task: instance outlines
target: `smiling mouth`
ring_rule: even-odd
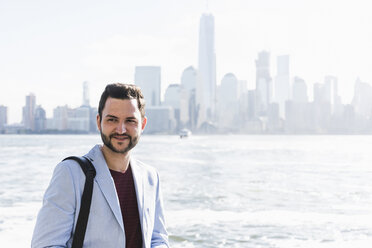
[[[129,137],[127,136],[113,136],[113,138],[118,140],[123,141],[129,139]]]

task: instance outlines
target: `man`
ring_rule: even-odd
[[[88,248],[120,248],[129,247],[134,248],[169,247],[163,212],[163,208],[158,175],[154,169],[130,157],[130,151],[138,143],[140,136],[146,125],[144,97],[137,86],[117,83],[107,85],[100,99],[97,118],[97,124],[104,145],[96,145],[86,156],[94,165],[96,172],[94,183],[91,207],[83,247]],[[81,196],[84,188],[85,176],[78,163],[72,160],[65,160],[57,165],[49,186],[45,193],[42,207],[38,215],[31,246],[35,248],[48,247],[71,247],[73,235],[81,203]]]

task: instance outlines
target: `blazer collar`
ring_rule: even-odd
[[[105,159],[101,150],[101,145],[95,145],[86,156],[90,159],[96,170],[96,175],[95,179],[106,200],[112,211],[119,224],[124,232],[124,226],[120,206],[119,200],[115,188],[115,184],[111,175]]]
[[[112,211],[119,224],[124,232],[124,227],[120,205],[115,186],[114,182],[108,167],[105,159],[101,150],[102,145],[95,145],[85,156],[90,159],[96,170],[96,175],[95,180],[99,186],[99,187],[102,192]],[[142,167],[138,165],[135,159],[130,158],[130,166],[131,166],[134,179],[138,207],[141,225],[143,228],[144,204],[144,192],[143,178],[144,172],[142,171]]]
[[[137,201],[139,214],[141,226],[142,228],[142,232],[144,235],[144,227],[143,223],[144,211],[144,182],[143,178],[144,172],[142,171],[142,167],[137,164],[136,160],[131,158],[130,161],[130,165],[132,170],[134,181],[136,192]]]

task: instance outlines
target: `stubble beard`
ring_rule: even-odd
[[[138,144],[139,136],[138,135],[132,138],[132,136],[125,134],[120,135],[116,133],[110,134],[109,136],[105,135],[102,131],[100,131],[101,137],[102,140],[105,146],[106,146],[112,151],[116,153],[125,154],[127,153]],[[115,148],[111,141],[114,136],[124,136],[128,137],[129,142],[127,146],[127,147],[124,148],[120,150]]]

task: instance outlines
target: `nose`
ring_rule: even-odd
[[[118,124],[116,128],[116,132],[120,134],[124,134],[126,131],[125,123],[123,122],[122,122]]]

